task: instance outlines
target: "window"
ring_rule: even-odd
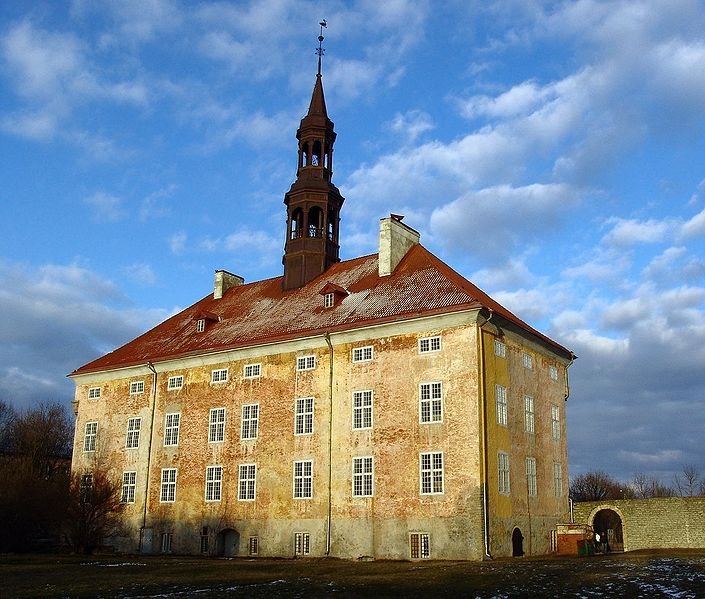
[[[222,383],[228,381],[228,371],[227,367],[222,369],[217,369],[212,371],[211,376],[211,383]]]
[[[205,330],[205,319],[198,319],[196,323],[196,329],[197,333],[203,333]]]
[[[123,472],[123,476],[121,498],[122,503],[135,503],[136,475],[136,471],[127,471]]]
[[[207,526],[203,526],[200,537],[200,550],[202,554],[207,554],[209,550],[209,530]]]
[[[524,352],[522,358],[524,368],[531,369],[533,368],[533,359],[531,355],[525,352]]]
[[[366,346],[364,347],[354,348],[352,351],[352,362],[360,362],[371,361],[373,358],[373,346]]]
[[[247,379],[259,378],[261,375],[261,364],[257,363],[258,364],[249,364],[244,366],[243,376]]]
[[[312,434],[313,432],[313,421],[314,399],[310,397],[296,399],[295,418],[295,435]]]
[[[174,446],[178,445],[179,439],[180,417],[180,413],[169,413],[165,415],[165,419],[164,446]]]
[[[134,449],[139,447],[140,432],[141,424],[141,418],[136,417],[134,418],[129,418],[128,421],[126,439],[126,449]]]
[[[208,439],[209,443],[224,441],[225,413],[225,408],[212,408],[209,413],[209,435]]]
[[[97,431],[98,423],[96,422],[87,422],[85,426],[84,441],[84,452],[94,452],[96,448]]]
[[[256,536],[252,536],[249,538],[249,542],[248,546],[249,550],[249,555],[252,556],[256,556],[258,553],[258,537]]]
[[[130,383],[130,391],[129,391],[131,395],[140,394],[144,393],[144,381],[134,381]]]
[[[161,470],[160,502],[166,502],[170,503],[175,501],[177,469],[173,468],[165,468]]]
[[[420,454],[421,495],[436,494],[443,494],[443,484],[444,473],[443,468],[443,452],[429,452]]]
[[[535,433],[534,408],[534,399],[532,396],[526,395],[524,399],[525,407],[525,428],[526,432],[531,433]]]
[[[430,558],[430,535],[427,533],[410,533],[410,555],[411,559],[426,559]]]
[[[310,534],[306,532],[296,532],[294,535],[294,553],[296,556],[303,555],[309,555],[310,551]]]
[[[161,553],[170,553],[172,550],[173,533],[169,532],[161,533]]]
[[[498,452],[498,483],[499,493],[503,495],[510,495],[510,478],[509,455],[504,452]]]
[[[420,386],[420,422],[424,423],[441,422],[443,417],[442,408],[442,383],[438,382],[422,383]]]
[[[334,306],[335,300],[334,293],[328,293],[324,294],[324,307],[326,308],[330,308]]]
[[[254,501],[256,492],[256,464],[243,464],[239,466],[238,499],[242,501]]]
[[[373,497],[373,457],[360,457],[358,458],[353,458],[353,478],[352,491],[353,497]]]
[[[258,435],[258,427],[259,405],[257,404],[242,405],[241,432],[241,440],[249,440],[256,439]]]
[[[207,502],[221,501],[222,485],[223,470],[222,466],[208,466],[206,469],[205,498]]]
[[[353,391],[353,429],[367,429],[372,427],[373,405],[373,395],[371,390],[366,390],[362,391]]]
[[[554,365],[549,365],[548,370],[550,379],[556,381],[558,380],[558,370],[556,366]]]
[[[563,489],[562,468],[560,463],[554,463],[553,466],[554,492],[554,496],[561,497],[563,493]]]
[[[506,344],[498,339],[495,339],[494,344],[494,351],[495,355],[502,358],[506,358]]]
[[[420,353],[424,353],[437,352],[441,350],[441,336],[435,336],[433,337],[421,338],[418,342],[418,348]]]
[[[559,440],[561,436],[560,410],[558,405],[551,405],[551,432],[553,440]]]
[[[507,392],[506,388],[502,385],[496,384],[495,387],[496,405],[497,423],[506,426],[508,421]]]
[[[537,496],[537,482],[536,463],[536,459],[532,457],[527,457],[526,460],[527,490],[529,496]]]
[[[92,498],[93,484],[93,474],[84,474],[81,475],[79,491],[80,503],[82,504],[86,504],[90,502]]]
[[[312,496],[312,460],[307,460],[305,461],[294,461],[294,498],[298,499],[311,498]]]
[[[172,376],[168,378],[167,390],[171,391],[180,389],[183,387],[184,379],[184,375],[179,375],[177,376]]]
[[[316,365],[316,359],[314,355],[307,356],[297,357],[296,364],[296,370],[301,371],[314,369]]]
[[[101,397],[101,388],[99,387],[93,387],[88,389],[88,399],[97,399]]]

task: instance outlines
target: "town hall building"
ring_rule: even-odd
[[[249,283],[225,270],[216,270],[213,292],[132,341],[74,371],[76,427],[72,468],[89,483],[97,469],[122,482],[123,519],[120,533],[103,541],[121,551],[162,552],[236,556],[329,556],[353,559],[463,559],[547,553],[555,540],[556,523],[568,521],[568,485],[565,404],[569,394],[567,370],[575,355],[527,324],[425,249],[417,232],[395,214],[379,220],[379,252],[341,262],[339,225],[344,199],[332,180],[335,130],[326,110],[320,64],[308,112],[299,124],[296,179],[284,197],[286,220],[282,276]]]

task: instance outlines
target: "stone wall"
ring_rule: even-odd
[[[596,502],[578,502],[574,504],[574,522],[592,525],[596,513],[603,509],[610,509],[616,512],[622,519],[624,550],[629,551],[644,549],[695,548],[705,548],[705,497],[676,497],[628,500],[615,500]]]

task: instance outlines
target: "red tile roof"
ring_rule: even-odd
[[[282,276],[229,288],[221,299],[214,299],[212,294],[123,346],[75,370],[72,375],[88,373],[213,352],[358,328],[362,326],[403,320],[419,316],[447,313],[470,308],[485,308],[491,310],[567,359],[573,357],[570,351],[532,328],[437,258],[421,245],[414,245],[390,276],[380,277],[378,273],[378,258],[376,254],[336,263],[318,277],[299,289],[282,291]],[[330,283],[346,290],[350,293],[333,308],[324,308],[320,290]],[[204,333],[196,332],[195,320],[209,313],[219,316],[219,322],[207,321]]]

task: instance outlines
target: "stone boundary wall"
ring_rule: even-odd
[[[575,502],[573,508],[573,519],[575,523],[593,524],[595,514],[602,509],[612,509],[621,517],[625,552],[643,549],[698,548],[705,548],[705,497],[673,497],[669,498],[635,499],[625,500],[608,500],[593,502]]]

